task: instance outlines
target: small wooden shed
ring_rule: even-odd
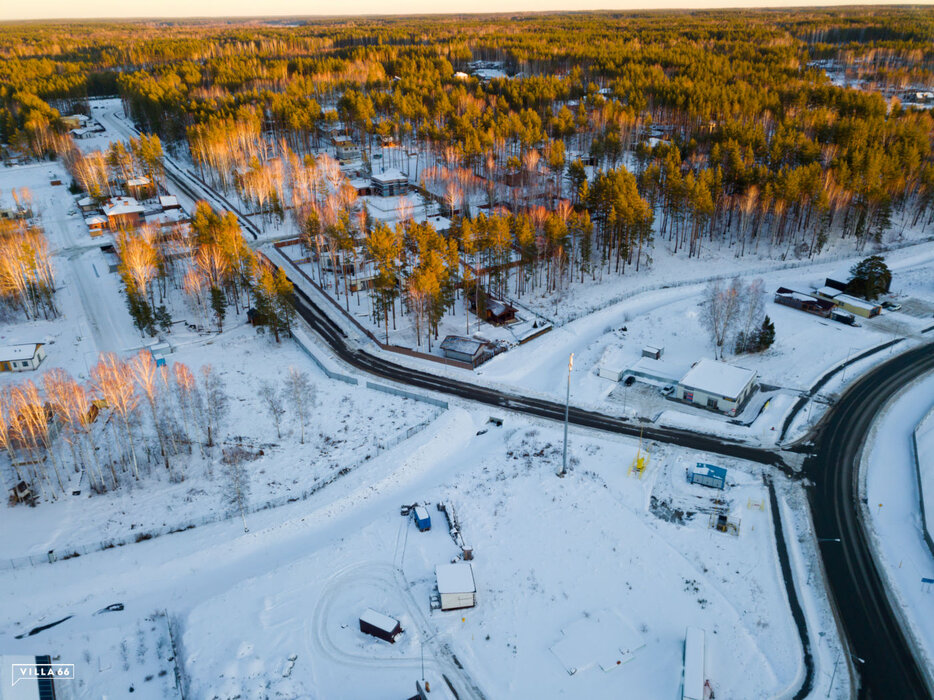
[[[386,615],[367,608],[359,618],[360,631],[390,643],[394,643],[396,639],[403,631],[399,621]]]

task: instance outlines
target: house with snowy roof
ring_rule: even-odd
[[[735,416],[755,390],[757,375],[755,371],[704,358],[700,360],[685,374],[676,387],[674,398]]]

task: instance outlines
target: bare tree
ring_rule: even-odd
[[[225,495],[227,503],[239,511],[245,533],[249,531],[245,521],[245,512],[251,488],[250,477],[244,464],[244,451],[238,447],[234,447],[228,450],[224,450],[224,460],[225,464],[224,475],[227,480],[227,490]]]
[[[130,360],[129,365],[133,379],[145,398],[150,408],[153,425],[156,432],[164,464],[172,479],[172,474],[163,428],[158,416],[157,403],[160,397],[158,392],[159,386],[159,378],[156,364],[150,352],[143,350]]]
[[[285,412],[283,397],[274,384],[267,382],[261,382],[259,394],[265,405],[267,411],[274,422],[277,432],[277,437],[281,440],[281,418]]]
[[[99,361],[91,370],[92,379],[96,388],[106,401],[110,409],[116,413],[122,420],[125,431],[124,437],[128,441],[135,478],[139,480],[139,471],[131,425],[135,418],[138,404],[138,398],[126,363],[112,353],[101,354]]]
[[[743,286],[742,281],[738,278],[734,278],[729,287],[725,288],[720,280],[715,280],[709,284],[705,292],[702,308],[702,321],[707,328],[715,347],[715,358],[720,359],[723,355],[723,347],[733,331],[740,311]]]
[[[201,368],[204,406],[201,412],[202,424],[206,437],[207,446],[213,446],[215,438],[223,421],[229,412],[228,395],[223,381],[210,365],[206,365]]]
[[[175,362],[172,368],[176,397],[182,416],[185,433],[185,437],[189,444],[189,454],[191,451],[190,424],[194,422],[194,405],[197,400],[198,388],[194,375],[186,364]]]
[[[300,442],[304,445],[304,431],[310,409],[314,407],[316,400],[316,388],[306,373],[290,366],[288,375],[285,380],[286,389],[290,396],[297,420],[300,426]]]

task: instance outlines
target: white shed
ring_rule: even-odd
[[[459,562],[457,563],[438,565],[436,569],[437,586],[440,596],[442,610],[451,610],[474,607],[476,603],[476,587],[473,574],[472,565],[468,562]]]
[[[704,700],[705,672],[705,631],[697,627],[689,626],[686,630],[683,664],[684,664],[683,673],[682,700]]]

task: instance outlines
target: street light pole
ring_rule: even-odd
[[[562,467],[557,475],[562,478],[566,474],[567,460],[567,447],[568,431],[569,409],[569,398],[571,373],[573,366],[573,352],[569,358],[568,369],[565,414],[564,429],[564,437],[563,452]]]

